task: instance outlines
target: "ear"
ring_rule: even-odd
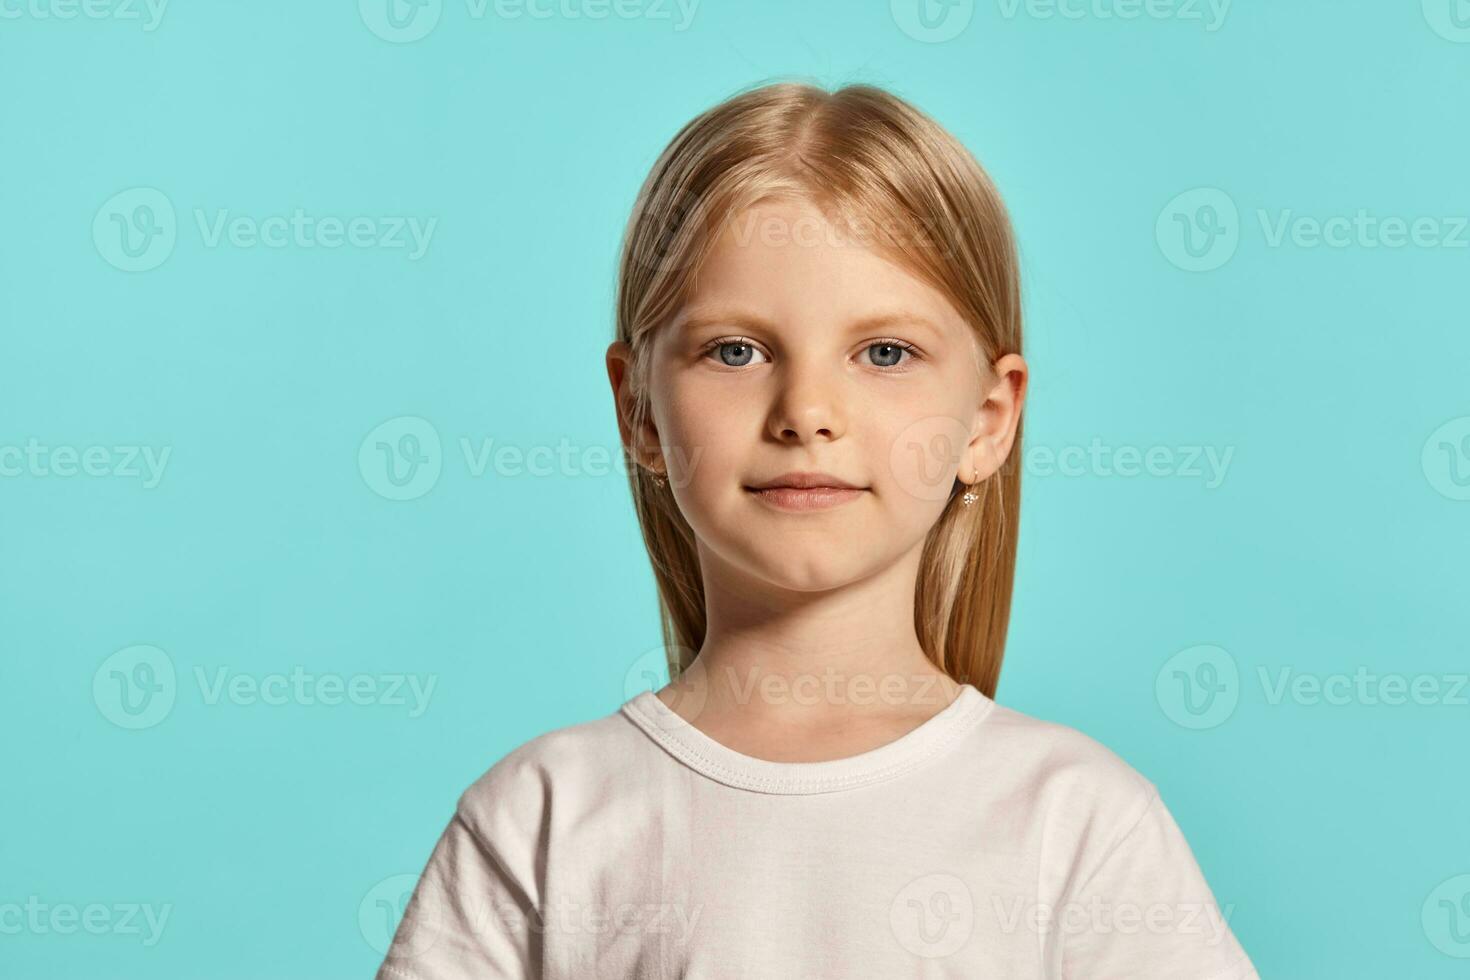
[[[633,428],[633,410],[635,399],[631,384],[632,350],[626,342],[619,340],[609,345],[605,357],[608,376],[614,400],[620,436],[625,454],[631,463],[663,472],[661,446],[656,427],[649,417],[636,432]]]
[[[972,478],[967,478],[966,465],[962,464],[958,475],[963,482],[978,483],[1001,469],[1010,454],[1023,408],[1028,385],[1029,369],[1021,354],[1005,354],[995,361],[986,380],[989,390],[982,392],[983,400],[975,415],[975,434],[967,448],[969,467],[973,468]]]

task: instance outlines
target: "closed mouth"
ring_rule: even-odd
[[[762,483],[746,486],[746,490],[761,491],[780,489],[797,490],[861,490],[866,488],[826,473],[806,472],[786,473]]]
[[[856,499],[866,492],[866,488],[843,486],[823,486],[797,487],[778,485],[767,487],[746,487],[745,489],[764,504],[782,511],[805,511],[822,510],[844,504]]]

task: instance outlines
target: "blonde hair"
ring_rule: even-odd
[[[691,297],[695,278],[725,219],[755,203],[784,197],[808,201],[829,215],[876,229],[871,246],[940,291],[973,328],[980,353],[990,360],[1021,351],[1022,318],[1016,249],[1008,215],[990,178],[963,145],[931,118],[900,98],[872,85],[850,85],[830,92],[809,83],[781,82],[743,91],[695,117],[678,132],[656,161],[642,186],[623,240],[617,297],[616,337],[629,345],[629,421],[635,432],[647,421],[651,337]],[[963,485],[957,480],[945,509],[925,541],[915,595],[915,627],[921,647],[938,669],[994,698],[1004,652],[1014,579],[1021,470],[1009,462],[974,489],[981,499],[968,507],[954,499]],[[689,668],[705,638],[705,606],[695,538],[667,486],[657,486],[641,465],[628,466],[633,500],[656,577],[665,647],[671,678]],[[1019,420],[1011,458],[1021,451]]]

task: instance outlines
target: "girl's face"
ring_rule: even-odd
[[[669,487],[703,550],[768,584],[799,591],[827,590],[867,576],[919,548],[948,501],[957,476],[972,484],[997,470],[1009,450],[1024,393],[1025,365],[1016,354],[985,366],[972,330],[941,293],[865,246],[809,204],[784,201],[759,205],[727,220],[688,303],[653,340],[650,392],[653,430],[640,435],[643,450],[637,457],[668,473]],[[827,475],[858,489],[804,501],[752,489],[796,472]],[[622,373],[609,362],[615,388]]]

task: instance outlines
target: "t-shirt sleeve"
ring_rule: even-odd
[[[1259,980],[1258,974],[1228,924],[1227,914],[1221,912],[1187,841],[1155,789],[1150,786],[1148,803],[1132,826],[1116,840],[1058,911],[1058,925],[1063,937],[1063,976],[1071,980],[1133,980],[1144,977],[1166,977],[1172,980]]]
[[[524,886],[505,861],[458,810],[438,840],[412,894],[375,980],[466,980],[470,978],[533,978],[539,976],[531,917],[534,905]]]

